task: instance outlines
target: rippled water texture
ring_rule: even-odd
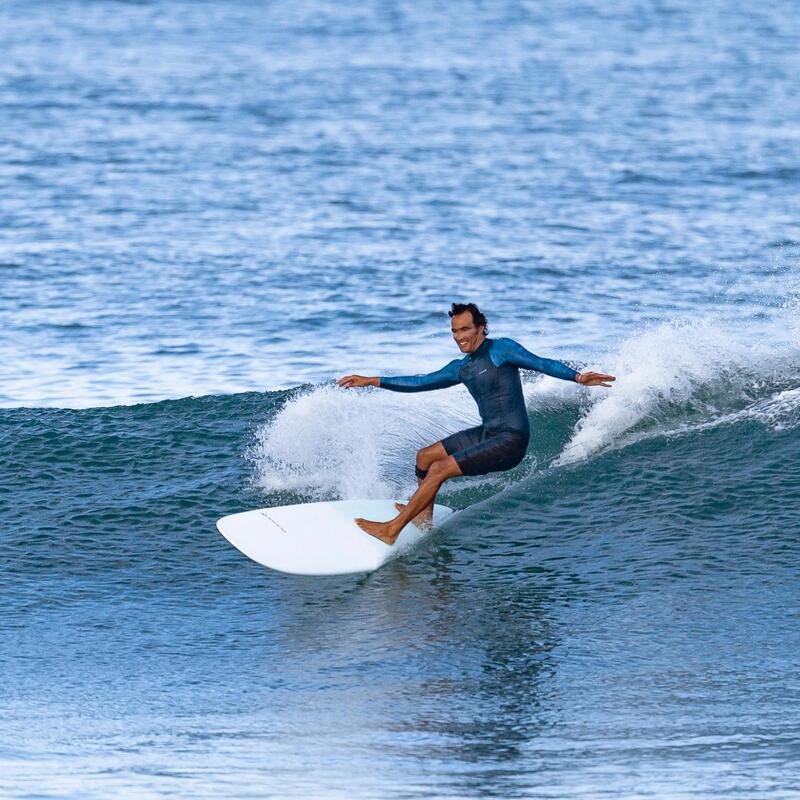
[[[11,2],[0,5],[0,734],[1,797],[548,798],[707,798],[784,800],[800,796],[800,493],[799,136],[800,25],[795,3],[485,3]],[[215,531],[218,516],[261,506],[335,498],[405,497],[412,488],[415,450],[477,420],[464,387],[422,395],[339,390],[329,380],[338,373],[433,370],[455,356],[445,309],[457,297],[485,305],[494,334],[514,336],[537,353],[609,370],[619,378],[609,393],[527,374],[524,387],[533,437],[526,457],[511,473],[450,482],[440,498],[459,512],[421,546],[371,575],[315,579],[278,575],[246,559]]]
[[[284,388],[328,378],[342,370],[419,369],[449,356],[444,312],[453,298],[474,298],[486,306],[497,331],[557,356],[585,358],[648,322],[707,315],[711,306],[735,317],[774,306],[787,296],[786,265],[796,266],[800,211],[798,141],[799,18],[795,3],[477,3],[15,2],[0,9],[0,104],[4,112],[0,150],[0,359],[3,364],[2,405],[87,406],[219,392]]]

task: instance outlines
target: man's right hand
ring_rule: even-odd
[[[344,388],[350,388],[372,386],[380,386],[380,377],[366,377],[358,375],[348,375],[337,380],[337,385]]]

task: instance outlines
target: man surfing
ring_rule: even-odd
[[[338,385],[345,388],[372,386],[400,392],[431,391],[463,383],[477,404],[482,424],[451,435],[418,451],[415,470],[419,487],[406,505],[397,504],[399,515],[387,522],[376,522],[359,518],[355,520],[361,529],[390,545],[394,543],[405,525],[412,520],[421,525],[430,524],[435,498],[443,483],[453,477],[510,470],[522,461],[529,441],[530,428],[518,369],[528,369],[587,386],[611,387],[614,376],[593,372],[580,373],[559,361],[539,357],[509,338],[489,339],[486,317],[475,304],[453,303],[449,312],[453,338],[465,357],[454,360],[438,371],[429,374],[403,377],[369,377],[349,375],[337,380]]]

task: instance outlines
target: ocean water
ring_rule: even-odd
[[[800,121],[800,16],[795,2],[381,2],[9,1],[0,6],[0,643],[0,796],[18,798],[192,797],[349,798],[800,798]],[[337,389],[339,375],[429,371],[456,357],[446,311],[453,300],[473,300],[487,311],[492,335],[512,336],[537,353],[617,375],[613,390],[588,389],[531,374],[524,379],[533,437],[524,463],[508,473],[451,481],[439,498],[459,512],[419,547],[371,575],[311,579],[277,574],[248,561],[215,531],[217,517],[260,506],[325,499],[408,496],[416,449],[478,420],[464,388],[415,395]]]

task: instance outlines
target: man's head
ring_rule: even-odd
[[[459,303],[453,303],[449,312],[453,337],[462,352],[472,353],[482,344],[488,332],[488,326],[486,317],[474,303],[463,304]]]

